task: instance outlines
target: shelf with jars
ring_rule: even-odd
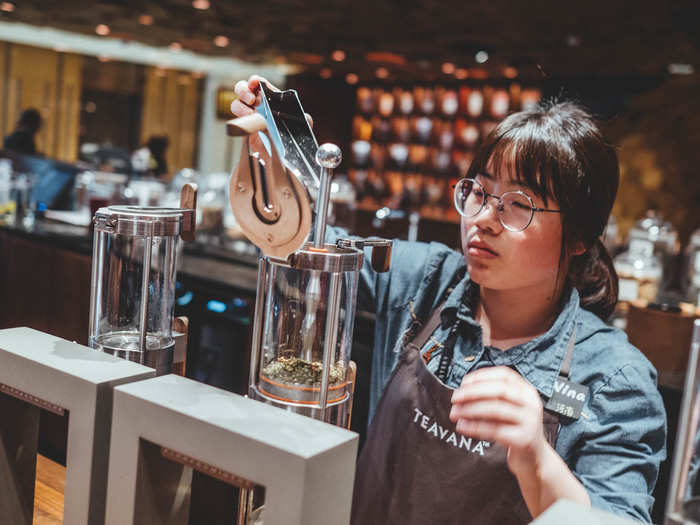
[[[444,85],[388,86],[361,86],[356,91],[356,111],[352,124],[351,162],[349,176],[357,191],[358,206],[369,209],[381,206],[417,211],[424,217],[459,222],[459,217],[451,202],[451,188],[457,180],[465,175],[473,159],[474,152],[482,140],[509,113],[534,106],[540,102],[541,92],[537,87],[524,87],[515,81],[493,80],[456,86]]]

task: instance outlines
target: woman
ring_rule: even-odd
[[[358,302],[372,303],[377,313],[372,379],[372,418],[366,443],[359,458],[353,503],[353,523],[435,523],[526,524],[561,497],[647,521],[660,462],[665,456],[665,414],[652,365],[627,340],[623,332],[604,324],[617,302],[617,277],[600,239],[617,192],[619,169],[615,150],[605,142],[589,114],[572,104],[563,103],[510,115],[484,140],[466,176],[455,186],[455,204],[461,215],[461,255],[438,244],[396,242],[391,272],[382,275],[363,268]],[[233,113],[241,116],[254,110],[260,77],[237,83]]]

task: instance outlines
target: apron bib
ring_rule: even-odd
[[[523,499],[516,478],[507,467],[506,448],[498,444],[467,437],[457,433],[449,417],[453,389],[446,386],[428,369],[420,353],[420,349],[440,323],[439,307],[415,338],[404,344],[396,367],[386,386],[369,429],[367,439],[359,459],[353,497],[352,525],[394,524],[411,525],[437,524],[524,525],[532,519]],[[559,418],[545,411],[543,421],[547,441],[554,447],[559,426]],[[573,348],[573,336],[565,360],[568,366]]]

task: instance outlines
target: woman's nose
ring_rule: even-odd
[[[500,219],[499,204],[499,199],[491,196],[487,196],[484,205],[478,214],[474,217],[473,221],[479,228],[496,232],[501,230],[502,226]]]

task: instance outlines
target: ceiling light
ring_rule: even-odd
[[[695,71],[693,64],[681,63],[673,63],[668,65],[668,71],[670,74],[681,75],[692,75]]]
[[[504,68],[503,73],[506,78],[511,79],[516,78],[518,74],[518,73],[517,69],[511,66],[509,66]]]
[[[454,64],[449,62],[446,62],[442,64],[442,72],[445,74],[450,75],[454,73],[456,68]]]
[[[478,63],[482,64],[488,61],[489,57],[488,53],[483,50],[479,50],[475,55],[475,59]]]
[[[178,42],[173,42],[168,46],[171,51],[181,51],[182,49],[182,45]]]
[[[376,69],[375,74],[378,78],[382,79],[386,79],[389,75],[389,72],[387,68],[383,67],[380,67]]]
[[[15,7],[15,5],[11,2],[3,1],[0,5],[0,10],[4,12],[8,12],[9,13],[14,11]]]
[[[106,36],[110,34],[110,27],[104,24],[100,24],[96,26],[95,31],[98,35],[102,36]]]
[[[319,73],[322,78],[327,79],[331,78],[332,74],[332,70],[329,68],[322,68]]]
[[[332,59],[337,62],[342,62],[346,57],[346,53],[342,50],[338,49],[340,50],[335,50],[331,55]]]
[[[463,68],[459,68],[455,70],[454,74],[455,78],[462,80],[468,78],[469,74],[468,70]]]
[[[98,55],[98,60],[103,63],[109,62],[111,60],[109,56],[105,55]]]
[[[229,38],[223,35],[219,35],[214,38],[214,44],[218,47],[225,47],[229,45]]]
[[[357,75],[353,73],[350,73],[346,75],[345,79],[347,83],[352,85],[357,83],[359,79]]]
[[[209,0],[193,0],[192,5],[195,9],[201,10],[205,10],[209,8],[210,4]]]
[[[153,24],[154,20],[153,16],[152,16],[148,14],[144,14],[140,16],[139,15],[138,21],[141,25],[150,26]]]

